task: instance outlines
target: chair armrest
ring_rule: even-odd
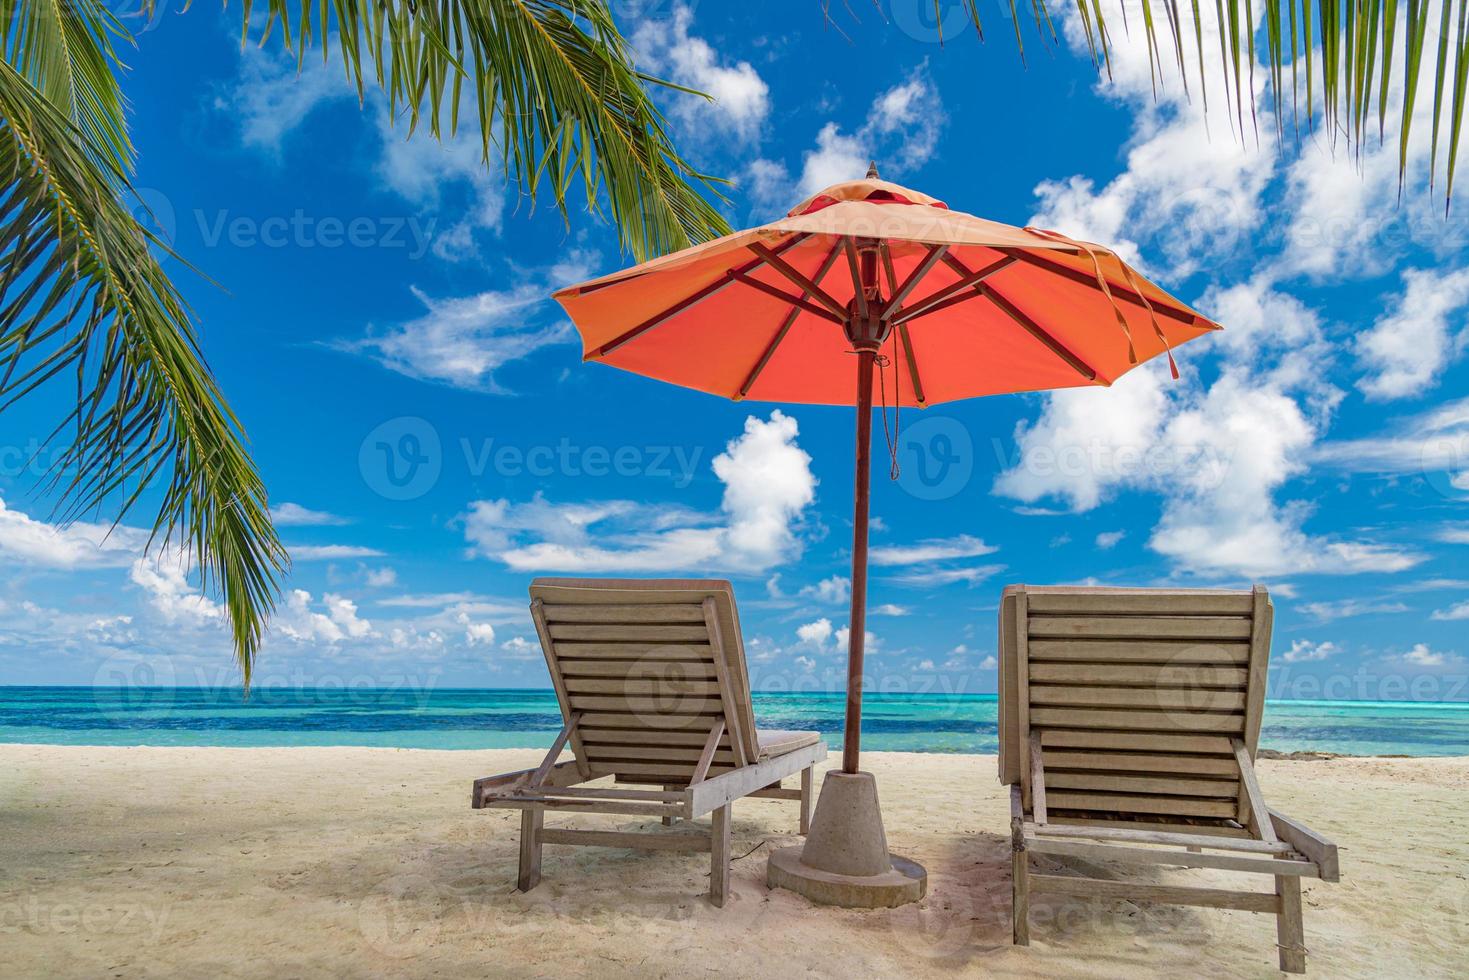
[[[1012,846],[1013,850],[1021,850],[1025,847],[1023,796],[1022,789],[1019,783],[1012,783],[1010,787],[1010,795]]]
[[[477,809],[483,808],[485,800],[492,797],[515,795],[530,786],[538,773],[539,769],[527,769],[476,779],[473,784],[471,807]],[[585,781],[578,770],[575,759],[553,765],[545,775],[542,787],[556,787],[571,786]]]
[[[1316,864],[1324,881],[1335,882],[1340,880],[1338,849],[1336,845],[1308,827],[1272,809],[1268,811],[1272,825],[1277,836]]]

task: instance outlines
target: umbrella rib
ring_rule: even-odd
[[[887,241],[883,239],[879,246],[883,266],[888,282],[890,294],[896,294],[899,287],[891,254]]]
[[[737,400],[745,397],[767,365],[795,322],[801,310],[793,307],[785,317],[775,335],[766,347],[757,363],[751,370],[738,390]],[[819,285],[832,266],[842,246],[840,241],[832,247],[812,281]],[[824,309],[821,315],[826,315]]]
[[[839,324],[843,322],[821,306],[810,302],[804,297],[787,293],[777,287],[736,270],[731,273],[735,281],[765,293],[797,308]]]
[[[748,273],[770,259],[764,255],[735,269],[728,270],[719,278],[687,297],[677,302],[585,355],[584,360],[601,358],[653,328],[718,293],[734,282],[736,273]],[[809,237],[809,233],[799,233],[773,250],[763,246],[764,251],[771,257],[777,258],[780,254]]]
[[[909,330],[906,323],[900,323],[897,328],[904,351],[916,400],[920,406],[926,405],[926,398],[922,384]]]
[[[756,241],[749,244],[749,249],[792,282],[801,288],[844,322],[848,314],[845,308],[816,284],[789,264],[778,254],[763,243]]]
[[[922,262],[918,265],[900,287],[896,287],[891,298],[883,310],[883,317],[890,317],[918,284],[946,254],[949,246],[945,244],[931,246]],[[891,262],[889,258],[889,272],[890,278],[892,271]]]
[[[1089,381],[1096,382],[1100,376],[1098,372],[1059,341],[1006,297],[999,293],[987,283],[982,283],[977,287],[982,295],[1019,325]]]
[[[941,256],[942,261],[961,275],[961,279],[936,291],[908,308],[898,310],[892,318],[894,323],[903,323],[978,295],[979,284],[985,279],[1014,263],[1016,259],[1010,256],[1005,256],[976,272],[969,269],[951,255],[946,253]],[[968,295],[957,295],[971,289],[976,291]]]
[[[1006,248],[1001,251],[1016,259],[1071,279],[1094,290],[1101,291],[1096,276],[1024,249]],[[1107,282],[1108,287],[1115,296],[1136,306],[1145,306],[1149,303],[1154,311],[1190,326],[1199,326],[1199,317],[1192,312],[1157,300],[1147,300],[1146,304],[1143,297],[1133,289],[1115,283],[1109,278]]]
[[[844,236],[844,246],[852,280],[857,313],[861,320],[866,321],[869,314],[869,304],[859,268],[859,261],[854,240],[849,236]]]

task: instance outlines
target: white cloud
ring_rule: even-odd
[[[687,129],[706,137],[709,124],[731,131],[744,140],[755,141],[770,110],[769,87],[750,62],[725,58],[703,38],[690,34],[694,11],[686,4],[678,3],[667,20],[644,20],[633,34],[632,43],[642,70],[666,74],[675,82],[711,96],[712,104],[696,95],[681,94],[676,97],[673,113]]]
[[[715,567],[760,573],[800,553],[796,525],[814,497],[816,480],[810,469],[810,458],[796,443],[798,428],[795,420],[776,409],[767,420],[748,416],[743,432],[713,462],[713,470],[725,487],[718,514],[708,515],[628,501],[608,501],[579,504],[554,504],[538,495],[529,503],[517,504],[502,499],[474,501],[463,519],[471,554],[492,558],[516,569],[619,572],[688,570]]]
[[[465,188],[470,201],[466,207],[452,200],[457,221],[433,238],[433,251],[442,258],[453,260],[475,257],[474,232],[482,230],[498,233],[502,223],[505,183],[504,172],[485,159],[475,102],[465,88],[457,133],[448,133],[448,108],[444,110],[445,129],[440,140],[435,138],[424,121],[409,138],[402,105],[396,122],[386,101],[377,91],[370,92],[367,101],[375,115],[380,152],[374,167],[385,188],[428,215],[449,209],[445,190]],[[251,45],[242,49],[238,83],[217,98],[215,108],[237,120],[242,143],[279,159],[286,136],[301,128],[316,109],[334,101],[357,100],[356,88],[347,78],[338,59],[306,58],[298,70],[294,57]],[[332,48],[338,43],[333,36],[325,42]],[[436,221],[424,229],[431,234]]]
[[[1007,566],[999,564],[983,565],[921,571],[912,571],[892,577],[892,581],[900,584],[914,586],[939,586],[962,583],[972,587],[985,582]]]
[[[391,567],[384,566],[378,569],[367,569],[365,576],[366,583],[369,587],[378,588],[391,587],[397,583],[397,572]]]
[[[1469,619],[1469,600],[1455,604],[1447,609],[1437,610],[1432,614],[1432,619],[1440,621],[1456,621]]]
[[[339,526],[351,523],[350,519],[322,511],[313,510],[292,502],[286,502],[270,509],[270,515],[274,523],[278,526]]]
[[[1366,332],[1357,336],[1354,347],[1363,376],[1356,385],[1373,401],[1419,396],[1436,387],[1441,375],[1453,355],[1464,348],[1463,309],[1469,302],[1469,268],[1445,273],[1409,269],[1402,274],[1403,292],[1383,305],[1388,311]]]
[[[8,562],[41,568],[64,569],[127,567],[140,555],[150,535],[143,529],[99,523],[77,522],[69,524],[53,524],[31,518],[23,512],[10,508],[0,499],[0,556]]]
[[[534,655],[538,655],[541,651],[539,644],[529,641],[525,637],[516,635],[501,643],[501,649],[511,655],[511,659],[533,659]]]
[[[287,550],[293,560],[300,561],[335,560],[358,558],[379,557],[383,555],[382,551],[370,547],[350,545],[288,545]]]
[[[355,90],[337,59],[326,62],[319,58],[306,58],[297,70],[296,59],[288,53],[255,45],[244,45],[242,49],[238,85],[216,98],[216,108],[230,114],[238,123],[243,144],[279,156],[285,136],[296,129],[319,107],[331,101],[355,97]],[[331,36],[327,43],[334,45],[336,38]]]
[[[801,644],[818,648],[824,648],[833,635],[833,629],[830,619],[822,618],[813,622],[805,624],[797,628],[796,633],[798,640]]]
[[[1440,529],[1435,535],[1439,541],[1452,544],[1469,544],[1469,524],[1450,524]]]
[[[1344,600],[1306,603],[1300,607],[1302,611],[1319,621],[1326,622],[1344,618],[1365,615],[1395,614],[1409,611],[1409,607],[1400,602],[1379,602],[1363,599],[1348,599]]]
[[[1385,435],[1326,442],[1315,448],[1311,461],[1351,472],[1444,475],[1446,488],[1469,489],[1469,398],[1462,398],[1393,424]],[[1466,486],[1457,485],[1462,479]]]
[[[1095,539],[1095,544],[1098,549],[1105,550],[1109,550],[1113,548],[1124,539],[1126,535],[1125,531],[1118,530],[1098,534]]]
[[[323,595],[318,609],[310,591],[294,589],[288,592],[277,610],[271,629],[296,642],[336,645],[349,640],[360,640],[374,635],[370,621],[359,618],[356,603],[340,595],[329,593]]]
[[[422,123],[410,137],[405,121],[395,125],[386,106],[380,109],[377,116],[382,148],[376,171],[388,188],[426,214],[440,214],[447,210],[444,191],[448,188],[468,187],[469,206],[456,208],[457,221],[434,236],[433,252],[450,261],[477,257],[473,233],[482,230],[494,233],[501,231],[504,208],[505,178],[503,170],[485,159],[474,102],[466,96],[460,110],[461,129],[452,135],[446,131],[436,140]]]
[[[1093,180],[1080,176],[1042,182],[1036,189],[1040,204],[1029,223],[1108,245],[1129,261],[1141,265],[1140,245],[1150,243],[1172,274],[1181,277],[1198,270],[1205,254],[1229,255],[1254,234],[1262,220],[1261,197],[1275,168],[1275,155],[1243,140],[1233,129],[1227,108],[1220,105],[1226,87],[1219,59],[1205,55],[1203,67],[1212,100],[1207,118],[1198,89],[1199,53],[1186,43],[1180,51],[1193,87],[1189,98],[1178,81],[1170,53],[1162,87],[1155,87],[1155,69],[1141,35],[1110,34],[1112,46],[1107,80],[1098,84],[1098,91],[1127,105],[1135,119],[1124,172],[1099,189]],[[1089,51],[1087,34],[1073,8],[1065,7],[1059,15],[1071,50],[1084,55]],[[1207,6],[1198,9],[1205,38],[1218,32],[1215,10]],[[1124,23],[1122,4],[1111,0],[1101,6],[1111,24]],[[1177,11],[1185,37],[1194,33],[1193,13],[1186,7]],[[1261,130],[1274,125],[1269,113],[1261,112]]]
[[[996,657],[992,655],[987,655],[980,664],[980,670],[993,670],[997,668],[998,664]]]
[[[466,644],[470,646],[483,645],[493,645],[495,638],[495,631],[493,625],[489,623],[472,621],[467,613],[461,613],[458,618],[460,625],[464,628]]]
[[[828,604],[844,603],[850,600],[851,592],[851,584],[849,578],[839,575],[834,575],[811,586],[803,587],[799,593],[801,597]]]
[[[896,604],[887,603],[875,606],[869,610],[869,615],[898,616],[904,616],[909,615],[911,611],[908,607]]]
[[[1290,649],[1283,654],[1283,660],[1288,663],[1317,662],[1326,660],[1340,652],[1340,648],[1332,642],[1325,642],[1317,643],[1305,640],[1298,640],[1293,642]]]
[[[940,561],[976,557],[994,553],[999,549],[967,534],[961,534],[950,538],[937,538],[924,540],[910,545],[882,546],[870,550],[869,559],[872,564],[877,566],[923,564]]]
[[[434,298],[414,286],[411,291],[426,309],[424,315],[381,331],[370,329],[362,339],[333,341],[333,348],[369,356],[388,369],[412,378],[475,391],[505,394],[494,373],[508,363],[523,360],[545,348],[574,341],[576,335],[568,322],[560,318],[548,324],[537,323],[552,283],[539,276],[523,280],[505,290],[490,290],[462,297]],[[582,277],[587,266],[581,262],[554,273],[556,286]]]
[[[1387,660],[1405,666],[1425,668],[1452,667],[1458,668],[1464,664],[1464,658],[1453,652],[1432,650],[1426,643],[1418,643],[1405,653],[1386,657]]]
[[[916,665],[916,669],[923,671],[931,671],[935,670],[935,662],[931,659],[923,659]]]
[[[1417,553],[1379,542],[1312,535],[1303,529],[1312,512],[1308,501],[1276,499],[1291,480],[1306,474],[1314,447],[1329,424],[1342,394],[1325,380],[1331,357],[1318,318],[1293,297],[1279,291],[1265,275],[1233,287],[1209,291],[1199,305],[1220,310],[1246,340],[1220,345],[1223,363],[1210,387],[1201,387],[1191,375],[1165,390],[1164,371],[1154,362],[1128,373],[1108,389],[1080,389],[1050,393],[1040,419],[1018,426],[1019,462],[996,480],[996,492],[1030,503],[1052,496],[1068,501],[1075,510],[1089,510],[1119,491],[1141,489],[1161,494],[1164,506],[1148,545],[1187,572],[1270,577],[1299,573],[1395,572],[1421,562]]]
[[[224,623],[224,610],[218,603],[200,593],[187,579],[191,562],[183,552],[170,549],[136,559],[129,570],[129,579],[148,594],[150,604],[170,623],[203,624]]]
[[[884,179],[899,178],[923,166],[933,156],[946,118],[939,93],[929,77],[926,64],[915,69],[905,81],[877,95],[864,117],[865,121],[855,132],[845,132],[837,122],[828,122],[817,132],[814,148],[804,153],[800,177],[793,183],[784,164],[770,159],[757,159],[747,168],[745,189],[759,208],[785,210],[797,201],[835,183],[859,179],[866,173],[869,162],[877,161]]]

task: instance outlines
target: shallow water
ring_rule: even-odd
[[[555,698],[550,690],[257,689],[246,699],[236,688],[0,687],[0,742],[111,745],[264,746],[344,745],[450,749],[544,747],[561,725]],[[1267,701],[1261,747],[1282,750],[1314,750],[1352,754],[1469,755],[1469,704],[1424,702]],[[974,753],[997,751],[995,695],[902,695],[874,693],[864,700],[863,747],[873,750]],[[844,727],[842,694],[755,694],[756,714],[762,727],[819,730],[835,743]]]

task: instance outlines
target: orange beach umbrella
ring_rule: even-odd
[[[866,589],[872,390],[877,371],[892,370],[892,404],[920,407],[983,395],[1109,384],[1133,367],[1180,344],[1220,328],[1133,271],[1111,250],[1045,230],[1010,226],[952,210],[936,198],[878,179],[874,167],[865,179],[833,185],[798,205],[780,220],[702,244],[554,293],[582,335],[585,359],[737,400],[853,405],[857,408],[856,493],[843,771],[858,772]]]

